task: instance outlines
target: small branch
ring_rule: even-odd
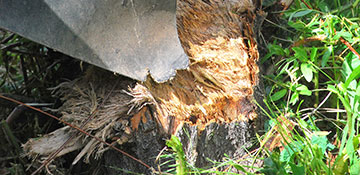
[[[310,42],[317,41],[321,41],[325,39],[326,39],[326,35],[317,35],[315,36],[309,37],[298,41],[294,43],[291,47],[295,47],[303,45]]]
[[[340,38],[341,42],[347,46],[360,60],[360,55],[350,44],[350,43],[341,37]]]
[[[330,97],[332,93],[333,92],[329,92],[328,94],[318,106],[312,111],[310,115],[311,115],[315,114],[322,105],[326,102],[329,97],[330,99]]]

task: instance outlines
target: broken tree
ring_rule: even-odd
[[[75,81],[65,83],[56,88],[63,97],[64,105],[58,110],[63,114],[62,118],[78,126],[85,121],[94,109],[98,111],[94,117],[83,129],[88,132],[104,140],[117,142],[122,149],[153,167],[157,167],[154,160],[164,146],[164,141],[171,133],[176,135],[182,140],[188,161],[199,168],[211,165],[207,158],[217,161],[221,161],[225,154],[234,159],[239,159],[246,154],[245,149],[252,147],[252,140],[260,126],[257,108],[253,101],[257,96],[258,77],[259,69],[256,63],[259,57],[254,30],[256,11],[260,3],[250,0],[179,0],[178,4],[177,19],[179,37],[184,48],[190,59],[190,65],[188,69],[178,71],[174,78],[164,83],[157,83],[149,77],[145,82],[137,82],[115,76],[108,72],[94,68],[88,70],[84,76]],[[87,162],[92,154],[97,158],[104,154],[105,165],[137,172],[149,172],[149,170],[137,162],[131,160],[123,154],[117,153],[93,139],[82,135],[78,135],[76,147],[69,146],[68,151],[82,148],[74,162],[85,156]],[[41,142],[31,141],[24,145],[30,155],[42,153],[35,149]],[[112,93],[103,105],[99,105],[108,93]],[[114,169],[109,168],[107,174],[117,174]],[[118,81],[119,83],[112,92],[113,83]],[[65,133],[69,138],[72,132]]]

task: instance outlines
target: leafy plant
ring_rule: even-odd
[[[270,113],[266,112],[273,124],[261,141],[262,145],[268,156],[265,162],[265,166],[262,172],[266,174],[360,174],[359,144],[360,90],[359,80],[360,76],[360,49],[358,45],[360,41],[359,12],[359,0],[353,1],[341,1],[319,0],[312,1],[296,0],[288,11],[283,12],[287,25],[280,28],[296,33],[287,39],[275,40],[268,47],[269,52],[261,61],[265,63],[270,61],[274,62],[276,68],[273,74],[269,74],[264,77],[268,80],[267,89],[268,97],[266,103]],[[277,140],[282,142],[274,147],[265,146],[266,141],[270,141],[276,137],[270,137],[269,133],[277,135]],[[292,127],[278,120],[288,120]],[[277,44],[283,40],[291,43],[285,43]]]
[[[166,167],[165,171],[158,173],[161,174],[170,174],[183,175],[192,174],[196,175],[205,174],[237,174],[232,172],[234,168],[235,169],[242,172],[246,174],[254,174],[245,169],[253,169],[254,167],[245,167],[241,165],[236,161],[230,158],[226,154],[225,157],[226,157],[223,161],[219,162],[208,159],[213,165],[208,168],[200,168],[193,166],[195,165],[190,164],[185,155],[182,145],[180,141],[176,136],[172,135],[170,139],[166,143],[172,153],[168,153],[160,155],[160,159],[165,159],[165,161],[159,165],[162,167]],[[174,165],[174,159],[176,163]]]
[[[175,154],[176,166],[175,164],[176,170],[176,174],[179,175],[184,175],[188,173],[189,171],[188,167],[187,166],[185,154],[183,150],[182,145],[180,141],[176,136],[172,135],[169,141],[168,139],[166,143],[174,152]]]

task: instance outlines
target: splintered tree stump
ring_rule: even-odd
[[[226,155],[235,160],[241,159],[252,146],[255,139],[255,133],[261,129],[261,118],[254,100],[261,99],[261,91],[258,87],[258,77],[259,69],[257,63],[259,55],[255,38],[255,28],[257,8],[260,4],[254,0],[179,0],[177,6],[177,14],[178,34],[184,49],[190,59],[190,65],[188,69],[178,71],[175,77],[164,83],[157,83],[149,77],[145,83],[118,77],[109,72],[95,68],[88,69],[85,75],[74,81],[61,84],[53,90],[60,94],[65,104],[58,110],[62,115],[62,119],[79,126],[90,116],[93,111],[98,111],[94,117],[83,129],[91,134],[109,142],[154,168],[157,169],[156,157],[165,146],[165,141],[171,135],[176,135],[181,139],[188,162],[197,167],[205,167],[213,165],[207,160],[222,161]],[[76,139],[80,144],[74,143],[77,147],[70,145],[67,150],[81,149],[73,163],[75,164],[80,160],[88,162],[93,158],[97,159],[102,157],[104,162],[105,174],[127,174],[117,169],[149,174],[150,170],[139,163],[120,153],[113,150],[92,138],[79,134]],[[34,157],[39,154],[45,156],[49,155],[38,150],[45,143],[41,140],[36,142],[30,141],[24,145],[25,151],[29,156]],[[62,137],[67,137],[76,132],[73,130]],[[50,134],[43,136],[45,142],[48,137],[54,137]],[[46,152],[53,152],[58,148],[54,148]],[[240,162],[246,165],[250,162]],[[161,171],[167,168],[161,166]]]
[[[222,161],[226,155],[236,160],[240,159],[247,153],[245,149],[250,149],[253,145],[256,132],[261,126],[257,108],[253,100],[262,98],[254,92],[259,90],[258,85],[258,77],[259,69],[256,63],[259,56],[255,39],[254,29],[256,14],[256,9],[259,5],[255,1],[247,0],[179,0],[178,5],[177,20],[179,37],[184,48],[190,59],[190,68],[178,71],[174,78],[164,83],[157,83],[150,78],[145,82],[137,84],[134,89],[142,89],[143,94],[137,97],[147,99],[148,108],[157,122],[161,125],[156,132],[161,133],[174,134],[179,137],[183,145],[188,161],[196,167],[207,167],[213,164],[207,160]],[[158,138],[155,133],[151,136],[135,140],[136,146],[129,149],[138,157],[146,159],[149,164],[156,167],[154,162],[155,154],[144,151],[148,145],[153,151],[157,152],[162,149],[162,140]],[[118,164],[114,165],[112,160],[106,160],[113,166],[137,172],[138,168],[132,168],[125,162],[124,155],[121,160],[117,159]],[[240,162],[247,165],[251,162]]]

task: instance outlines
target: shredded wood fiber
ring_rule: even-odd
[[[174,133],[174,128],[179,124],[184,121],[192,123],[203,127],[211,122],[229,122],[243,120],[254,119],[257,115],[255,111],[256,106],[252,103],[253,97],[253,89],[257,82],[258,67],[256,63],[258,56],[257,48],[255,43],[252,29],[253,21],[253,12],[254,8],[251,1],[224,1],[220,0],[198,1],[180,1],[178,4],[179,11],[178,18],[178,31],[180,39],[191,61],[190,67],[186,70],[178,71],[175,78],[165,83],[158,84],[150,79],[143,83],[139,83],[138,86],[145,86],[155,99],[160,120],[165,129],[171,129]],[[173,128],[167,128],[171,123],[169,115],[176,118]]]
[[[127,141],[131,138],[129,118],[129,109],[137,108],[136,104],[142,102],[135,102],[140,99],[134,98],[123,90],[133,86],[133,81],[120,79],[109,72],[94,67],[87,70],[86,75],[74,81],[63,83],[53,89],[57,93],[56,95],[61,96],[64,103],[58,110],[62,115],[61,119],[65,120],[75,126],[80,126],[95,112],[93,119],[82,129],[104,140],[116,141],[112,139],[115,138],[119,142]],[[46,135],[36,141],[30,140],[24,145],[25,151],[29,156],[34,157],[38,154],[46,156],[55,151],[60,147],[56,145],[44,151],[41,149],[43,146],[49,144],[48,140],[54,140],[54,137],[69,138],[72,134],[77,133],[74,129],[67,132],[56,132],[57,136],[52,133]],[[68,152],[72,151],[79,148],[79,144],[83,145],[83,149],[74,161],[75,164],[82,157],[86,155],[86,161],[89,161],[90,155],[94,154],[97,159],[108,147],[83,134],[81,134],[73,140],[81,143],[73,143],[74,147],[67,148]],[[102,101],[110,92],[111,94],[102,105]],[[111,93],[111,91],[116,81],[120,81]],[[67,139],[57,141],[63,144]],[[64,130],[62,127],[58,130]]]

